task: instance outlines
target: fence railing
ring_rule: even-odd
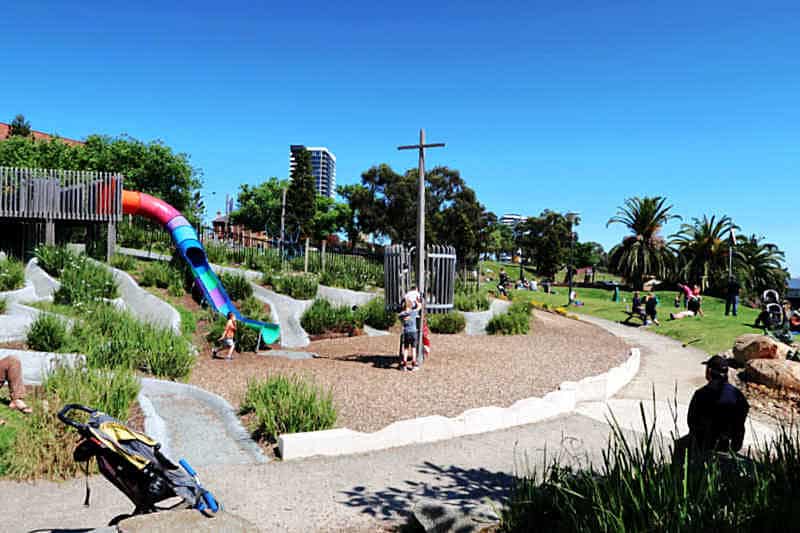
[[[106,172],[75,171],[51,169],[0,167],[0,217],[27,219],[92,221],[116,221],[121,218],[123,177],[118,174]]]
[[[447,312],[453,308],[456,279],[456,265],[457,259],[454,247],[443,245],[433,245],[428,247],[425,256],[425,293],[426,309],[430,312]],[[399,311],[402,299],[406,293],[415,286],[416,248],[407,248],[401,245],[394,245],[387,248],[384,258],[384,278],[385,300],[387,309]]]

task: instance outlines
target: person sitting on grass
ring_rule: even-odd
[[[413,371],[419,368],[417,361],[417,353],[418,331],[417,327],[418,307],[412,306],[408,300],[404,300],[403,306],[403,310],[399,315],[403,327],[401,344],[402,350],[402,361],[401,370]]]
[[[499,274],[499,281],[497,287],[499,294],[508,297],[508,295],[506,287],[509,283],[509,279],[507,274],[503,268],[501,268]]]
[[[689,430],[688,435],[675,442],[676,459],[682,461],[685,455],[694,452],[737,452],[742,448],[745,431],[745,423],[749,410],[749,405],[743,393],[728,382],[728,362],[726,358],[716,355],[702,363],[706,366],[705,376],[708,383],[696,391],[690,402],[687,419]]]
[[[227,321],[222,336],[217,341],[222,343],[222,346],[228,348],[228,352],[224,359],[228,360],[232,360],[232,356],[235,346],[235,340],[234,340],[237,327],[236,319],[233,312],[229,312],[227,316]],[[218,353],[218,348],[212,348],[212,356],[216,358]]]
[[[645,314],[646,318],[645,323],[646,325],[651,322],[657,325],[661,325],[660,324],[657,318],[657,313],[658,299],[653,293],[649,293],[646,298],[644,306],[645,308]]]
[[[30,414],[33,410],[24,402],[25,390],[22,378],[23,374],[20,360],[14,356],[8,356],[0,360],[0,387],[7,382],[9,386],[11,401],[9,405],[10,409],[19,411],[25,414]],[[6,421],[0,418],[0,425],[4,425]]]

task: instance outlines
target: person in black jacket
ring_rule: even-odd
[[[727,288],[725,308],[725,316],[729,316],[731,309],[733,316],[737,316],[737,315],[741,285],[735,277],[730,277]]]
[[[707,384],[696,391],[691,400],[688,411],[689,435],[676,442],[676,453],[681,460],[688,447],[690,452],[737,452],[742,448],[745,431],[745,423],[749,410],[749,405],[743,394],[735,387],[728,382],[728,363],[726,358],[716,355],[705,361]]]

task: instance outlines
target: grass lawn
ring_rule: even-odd
[[[9,401],[8,392],[6,388],[0,396],[4,400],[0,402],[0,418],[6,421],[5,425],[0,426],[0,477],[4,476],[9,466],[9,459],[8,455],[14,445],[16,435],[20,428],[25,422],[25,416],[18,411],[9,408],[6,402]]]
[[[482,260],[480,263],[482,274],[496,279],[501,268],[505,269],[510,279],[515,281],[519,279],[520,268],[518,264],[504,263],[488,260]],[[606,272],[602,272],[598,271],[595,275],[595,282],[606,281],[614,281],[621,283],[622,281],[620,277]],[[524,268],[526,279],[535,279],[540,280],[541,278],[532,267],[526,265]],[[561,281],[565,279],[566,275],[566,269],[563,269],[556,274],[555,279]],[[583,277],[576,276],[575,281],[583,281]]]
[[[649,326],[652,331],[668,336],[701,349],[711,354],[715,354],[731,348],[736,337],[746,333],[757,333],[762,330],[751,327],[760,311],[740,306],[737,317],[724,317],[724,300],[707,296],[703,298],[704,317],[692,317],[674,321],[669,320],[669,313],[675,310],[673,303],[676,292],[656,291],[660,303],[658,309],[661,326]],[[578,307],[574,306],[570,307],[571,312],[591,315],[617,322],[625,319],[624,310],[631,305],[632,294],[625,291],[621,292],[621,302],[612,302],[613,292],[602,289],[576,288],[578,299],[586,305]],[[557,294],[546,294],[542,292],[518,291],[511,291],[513,299],[534,300],[556,306],[564,306],[567,302],[567,287],[556,287]],[[635,324],[639,320],[631,320]]]

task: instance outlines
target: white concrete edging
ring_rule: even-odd
[[[573,411],[580,402],[607,400],[633,379],[639,369],[641,356],[639,348],[631,348],[629,356],[625,362],[602,374],[585,378],[579,381],[562,383],[558,390],[546,394],[543,398],[533,397],[517,401],[508,408],[494,407],[485,407],[468,410],[456,417],[431,416],[399,421],[373,433],[365,433],[343,428],[328,430],[280,435],[278,439],[279,450],[283,461],[319,455],[340,455],[365,452],[412,444],[416,444],[493,431],[537,422]]]

